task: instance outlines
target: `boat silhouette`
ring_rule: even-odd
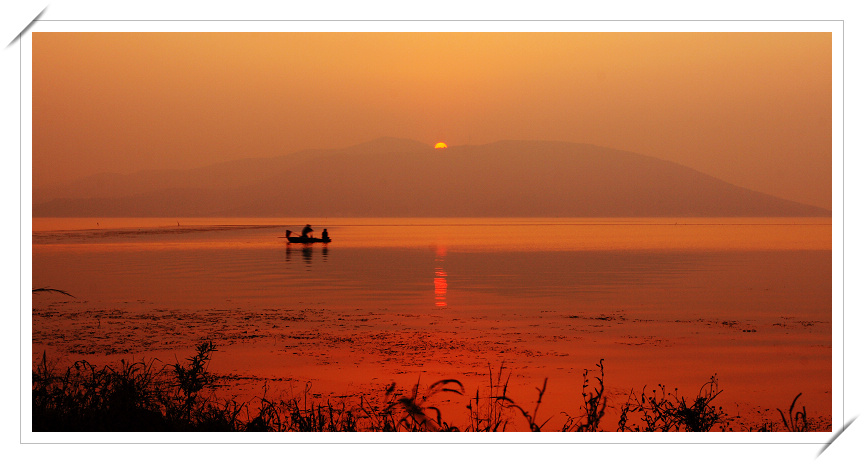
[[[286,230],[285,236],[289,243],[329,243],[332,241],[328,235],[319,238],[308,236],[297,236],[291,237],[291,230]]]

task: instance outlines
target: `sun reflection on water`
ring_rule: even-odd
[[[442,308],[447,306],[446,298],[447,288],[447,274],[443,267],[443,262],[446,255],[446,248],[439,246],[436,250],[435,265],[435,274],[434,283],[435,303],[436,307]]]

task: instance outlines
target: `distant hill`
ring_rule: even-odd
[[[584,144],[542,141],[504,141],[483,145],[454,146],[441,151],[416,141],[386,138],[343,149],[305,151],[280,157],[239,160],[191,170],[149,171],[128,175],[96,175],[56,188],[34,191],[33,216],[84,217],[186,217],[207,216],[250,217],[692,217],[831,216],[830,211],[738,187],[692,169],[670,162],[633,153]]]

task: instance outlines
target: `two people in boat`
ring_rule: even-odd
[[[303,229],[300,235],[304,238],[311,237],[310,233],[314,231],[308,223]],[[326,228],[324,230],[323,228],[321,239],[325,240],[325,241],[329,239],[329,234]]]
[[[301,231],[301,238],[312,238],[311,232],[314,231],[308,223]],[[321,238],[325,241],[329,239],[329,234],[327,230],[328,229],[324,229]],[[286,238],[290,236],[291,232],[290,230],[286,230]]]

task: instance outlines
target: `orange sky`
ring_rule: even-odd
[[[236,158],[277,156],[308,148],[336,148],[386,136],[453,145],[486,143],[504,139],[564,140],[624,149],[681,163],[741,186],[822,207],[831,208],[831,33],[67,33],[37,32],[33,34],[33,184],[35,188],[99,172],[125,173],[146,169],[194,167]]]

